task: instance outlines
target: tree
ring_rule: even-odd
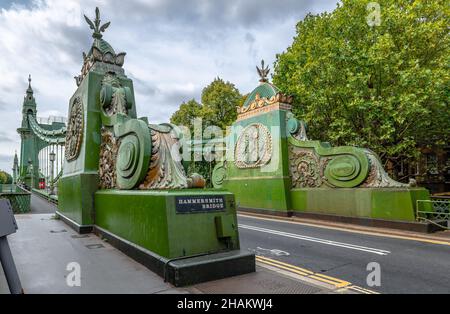
[[[5,173],[7,177],[6,185],[7,184],[12,184],[13,182],[13,178],[10,174],[5,172]]]
[[[0,170],[0,184],[12,184],[12,176],[4,171]]]
[[[192,129],[192,123],[193,119],[201,117],[202,106],[194,99],[190,100],[190,101],[182,103],[179,108],[172,116],[170,120],[173,124],[180,126],[185,126]]]
[[[212,83],[203,89],[201,99],[203,106],[203,119],[207,125],[214,125],[219,127],[224,130],[236,120],[237,116],[236,108],[239,104],[242,98],[242,96],[239,91],[235,86],[235,85],[229,82],[224,82],[221,78],[216,78]]]
[[[379,0],[380,22],[378,26],[370,26],[367,20],[374,13],[368,10],[366,0],[343,0],[332,13],[309,15],[296,25],[297,34],[291,46],[283,53],[277,56],[273,81],[284,92],[294,96],[294,113],[308,123],[310,138],[331,142],[335,145],[356,145],[371,148],[386,161],[393,163],[400,159],[418,157],[417,147],[434,147],[448,144],[450,137],[450,113],[448,109],[450,72],[448,66],[450,62],[448,24],[450,25],[448,1]]]
[[[203,104],[199,104],[195,99],[182,103],[179,108],[172,116],[170,120],[173,124],[181,126],[182,125],[188,127],[193,137],[194,131],[193,120],[196,118],[202,119],[203,132],[206,127],[217,126],[223,131],[236,120],[237,115],[236,106],[243,104],[243,97],[239,92],[235,85],[229,82],[226,82],[219,78],[217,78],[202,90],[201,100]],[[201,174],[207,180],[207,186],[212,187],[210,180],[212,171],[215,165],[214,161],[210,162],[205,160],[199,161],[195,161],[193,159],[186,165],[188,173],[196,172]],[[204,138],[205,141],[210,138]]]
[[[1,171],[0,172],[0,184],[6,184],[7,179],[6,174],[5,172]]]

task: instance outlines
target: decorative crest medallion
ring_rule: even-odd
[[[250,168],[257,168],[266,165],[270,160],[272,156],[272,137],[267,127],[260,123],[253,123],[255,124],[248,125],[242,132],[237,141],[235,149],[235,166],[241,169]]]
[[[67,124],[67,129],[65,145],[65,156],[67,161],[71,161],[77,159],[81,148],[82,140],[84,129],[83,105],[82,102],[81,97],[76,97],[70,107],[68,123]]]

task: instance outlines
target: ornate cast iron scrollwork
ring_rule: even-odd
[[[181,160],[179,152],[180,145],[177,137],[173,129],[168,132],[159,132],[150,128],[152,143],[152,155],[150,165],[144,181],[139,187],[141,189],[167,189],[188,188],[188,181],[181,163],[175,161],[176,159]]]
[[[112,189],[116,187],[116,163],[120,141],[115,137],[113,133],[105,128],[102,128],[102,141],[100,149],[100,158],[99,173],[100,189]]]
[[[97,62],[102,64],[109,68],[120,68],[123,66],[126,53],[122,52],[116,54],[113,48],[106,41],[102,39],[102,33],[110,26],[110,21],[102,25],[101,26],[100,13],[97,7],[96,10],[96,16],[94,21],[92,21],[86,16],[84,16],[87,23],[94,32],[92,36],[94,39],[94,43],[88,54],[83,52],[83,64],[80,75],[76,76],[75,78],[77,86],[80,86],[82,81]]]
[[[377,155],[373,152],[367,149],[365,151],[369,159],[370,165],[371,165],[369,174],[367,178],[361,186],[364,187],[403,187],[414,186],[414,181],[409,184],[404,184],[396,181],[389,177],[389,176],[384,169]]]
[[[75,160],[78,156],[80,151],[81,145],[84,129],[84,119],[83,106],[82,101],[80,97],[76,97],[72,103],[70,107],[69,115],[68,124],[66,135],[65,150],[65,156],[67,161]]]
[[[325,143],[317,141],[309,141],[306,134],[306,127],[303,122],[299,121],[292,116],[289,116],[287,126],[290,161],[290,169],[293,188],[306,187],[319,187],[325,185],[331,187],[349,188],[358,187],[407,187],[408,185],[398,182],[390,178],[384,170],[378,157],[372,151],[355,147],[331,147],[330,143]]]
[[[243,114],[247,112],[255,110],[262,107],[267,106],[273,105],[279,103],[289,105],[292,103],[292,96],[287,96],[280,93],[277,94],[269,98],[264,97],[260,97],[260,95],[256,94],[255,100],[246,107],[237,107],[237,113],[239,114]]]
[[[128,110],[132,108],[133,104],[133,100],[132,93],[130,88],[126,86],[122,86],[117,76],[112,73],[107,73],[104,77],[102,81],[102,88],[100,93],[100,97],[101,105],[102,109],[107,116],[112,116],[118,113],[126,115],[128,114]]]
[[[292,188],[320,187],[322,183],[321,180],[319,165],[319,161],[316,155],[312,151],[306,150],[296,150],[291,148],[290,161],[290,170],[292,181]]]
[[[214,168],[211,180],[214,187],[217,188],[221,188],[227,176],[227,166],[226,161],[220,161],[222,162],[218,162]]]
[[[294,118],[292,113],[291,113],[287,115],[287,128],[288,136],[292,136],[297,139],[301,141],[308,141],[307,132],[307,127],[306,123],[295,118]]]

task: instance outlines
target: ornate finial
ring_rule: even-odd
[[[28,80],[29,84],[26,92],[28,93],[26,94],[30,94],[33,93],[32,86],[31,88],[31,83],[32,79],[31,78],[31,74],[29,74]]]
[[[109,21],[101,26],[100,25],[101,21],[100,18],[100,13],[98,7],[96,7],[95,14],[96,12],[96,17],[93,23],[85,14],[84,16],[86,21],[89,25],[92,30],[94,30],[94,32],[92,36],[97,39],[101,39],[102,38],[102,34],[101,33],[103,32],[109,27],[110,23]]]
[[[264,60],[262,60],[261,63],[261,67],[260,69],[257,65],[257,71],[260,77],[261,77],[260,82],[266,82],[268,81],[267,76],[269,74],[270,70],[268,66],[265,67],[264,64]]]

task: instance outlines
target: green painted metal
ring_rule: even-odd
[[[432,200],[417,200],[416,216],[426,219],[438,221],[443,221],[444,219],[447,223],[447,227],[450,227],[450,198],[444,198],[432,197]]]
[[[115,133],[119,136],[123,138],[118,152],[117,183],[119,188],[126,189],[131,189],[144,179],[148,171],[147,167],[150,161],[152,150],[152,143],[147,123],[141,120],[133,119],[121,124],[117,124],[115,128]],[[124,136],[129,134],[133,135],[124,137]]]
[[[290,201],[289,187],[290,183],[288,159],[281,153],[287,150],[286,124],[287,110],[276,110],[243,120],[237,121],[233,125],[232,132],[227,138],[227,160],[234,160],[234,150],[229,150],[234,147],[236,142],[240,134],[239,131],[246,127],[255,123],[261,123],[269,127],[272,134],[272,142],[273,156],[269,164],[262,168],[256,168],[240,169],[233,162],[225,161],[225,168],[220,164],[214,168],[213,181],[222,176],[219,172],[225,172],[226,178],[220,187],[235,193],[237,197],[236,200],[239,207],[265,209],[275,211],[288,211],[291,206]]]
[[[102,87],[102,80],[108,69],[99,66],[89,72],[83,80],[72,97],[69,103],[73,103],[76,98],[80,97],[83,104],[83,114],[84,120],[82,141],[79,154],[77,158],[71,161],[66,161],[64,165],[64,172],[58,183],[58,191],[59,211],[81,225],[89,225],[94,223],[94,193],[98,190],[99,180],[98,171],[99,167],[102,119],[100,105],[100,91]],[[133,91],[132,81],[127,78],[123,75],[119,75],[119,79],[121,84],[128,87]],[[131,117],[136,117],[135,106],[128,111]]]
[[[356,147],[344,146],[336,147],[332,147],[327,143],[316,141],[302,141],[290,136],[288,139],[290,145],[305,148],[311,149],[320,156],[325,157],[331,157],[336,156],[336,158],[332,159],[325,171],[325,175],[328,181],[336,187],[347,188],[357,187],[366,180],[369,170],[369,162],[368,157],[364,154],[364,150]]]
[[[269,99],[274,96],[280,92],[278,88],[270,83],[268,82],[262,82],[261,84],[248,95],[246,100],[243,105],[243,107],[247,107],[255,100],[257,96],[263,98],[263,97]]]
[[[0,198],[4,198],[10,200],[11,205],[15,214],[27,213],[31,211],[30,205],[31,197],[31,193],[18,186],[12,184],[10,185],[0,185]]]
[[[38,155],[41,149],[51,145],[63,145],[65,141],[65,123],[54,122],[51,124],[38,124],[36,117],[37,113],[36,102],[31,84],[31,76],[29,79],[29,85],[26,91],[22,107],[22,120],[21,127],[16,130],[21,135],[21,141],[20,160],[18,164],[17,175],[17,181],[21,182],[32,188],[37,188],[40,176],[39,170],[41,165],[39,163]]]
[[[173,144],[179,144],[174,126],[168,124],[152,125],[144,118],[137,119],[132,80],[127,78],[122,67],[124,54],[116,54],[110,45],[101,39],[101,32],[108,26],[100,27],[99,13],[97,9],[95,22],[85,18],[94,31],[94,43],[85,58],[82,73],[76,79],[78,87],[69,103],[69,117],[66,144],[66,159],[63,173],[58,183],[58,205],[59,213],[81,226],[94,225],[98,228],[168,259],[238,250],[239,238],[234,195],[226,191],[197,189],[187,189],[202,180],[197,176],[186,176],[180,162],[172,156]],[[186,197],[191,201],[200,198],[205,201],[213,196],[225,199],[224,209],[189,212],[176,211],[181,205],[175,201],[177,197]],[[164,182],[154,189],[152,182]]]
[[[239,242],[234,197],[231,193],[214,190],[170,190],[166,191],[108,190],[102,190],[95,193],[96,225],[111,232],[120,237],[125,239],[167,258],[173,258],[204,253],[215,253],[239,248]],[[175,196],[197,196],[199,195],[206,197],[211,196],[224,195],[226,204],[226,210],[222,212],[216,212],[185,214],[177,213],[175,209]],[[222,229],[217,232],[216,221],[218,216],[222,221]],[[219,232],[227,231],[226,237],[219,237]]]
[[[351,188],[336,189],[324,188],[307,188],[303,189],[292,190],[292,210],[295,212],[328,214],[342,216],[404,221],[416,221],[415,211],[417,199],[426,199],[429,195],[428,191],[422,188],[404,189],[363,188],[359,189]]]
[[[238,119],[232,126],[232,131],[227,138],[227,150],[226,159],[216,165],[212,177],[214,187],[227,189],[236,195],[237,207],[245,209],[266,210],[271,212],[276,211],[287,214],[293,212],[321,213],[342,216],[392,220],[415,221],[416,201],[429,199],[429,193],[426,189],[414,187],[394,181],[386,174],[377,155],[368,149],[347,146],[333,147],[328,143],[308,139],[306,133],[307,127],[305,123],[296,119],[291,112],[289,98],[281,94],[278,88],[268,83],[266,78],[268,71],[263,65],[258,71],[261,77],[261,84],[252,91],[243,107],[238,110]],[[272,136],[271,159],[269,164],[255,167],[240,167],[235,158],[235,150],[240,149],[237,141],[249,126],[260,124],[270,130]],[[264,145],[265,152],[269,150],[267,141]],[[260,139],[260,133],[255,138]],[[257,146],[262,146],[258,141]]]

